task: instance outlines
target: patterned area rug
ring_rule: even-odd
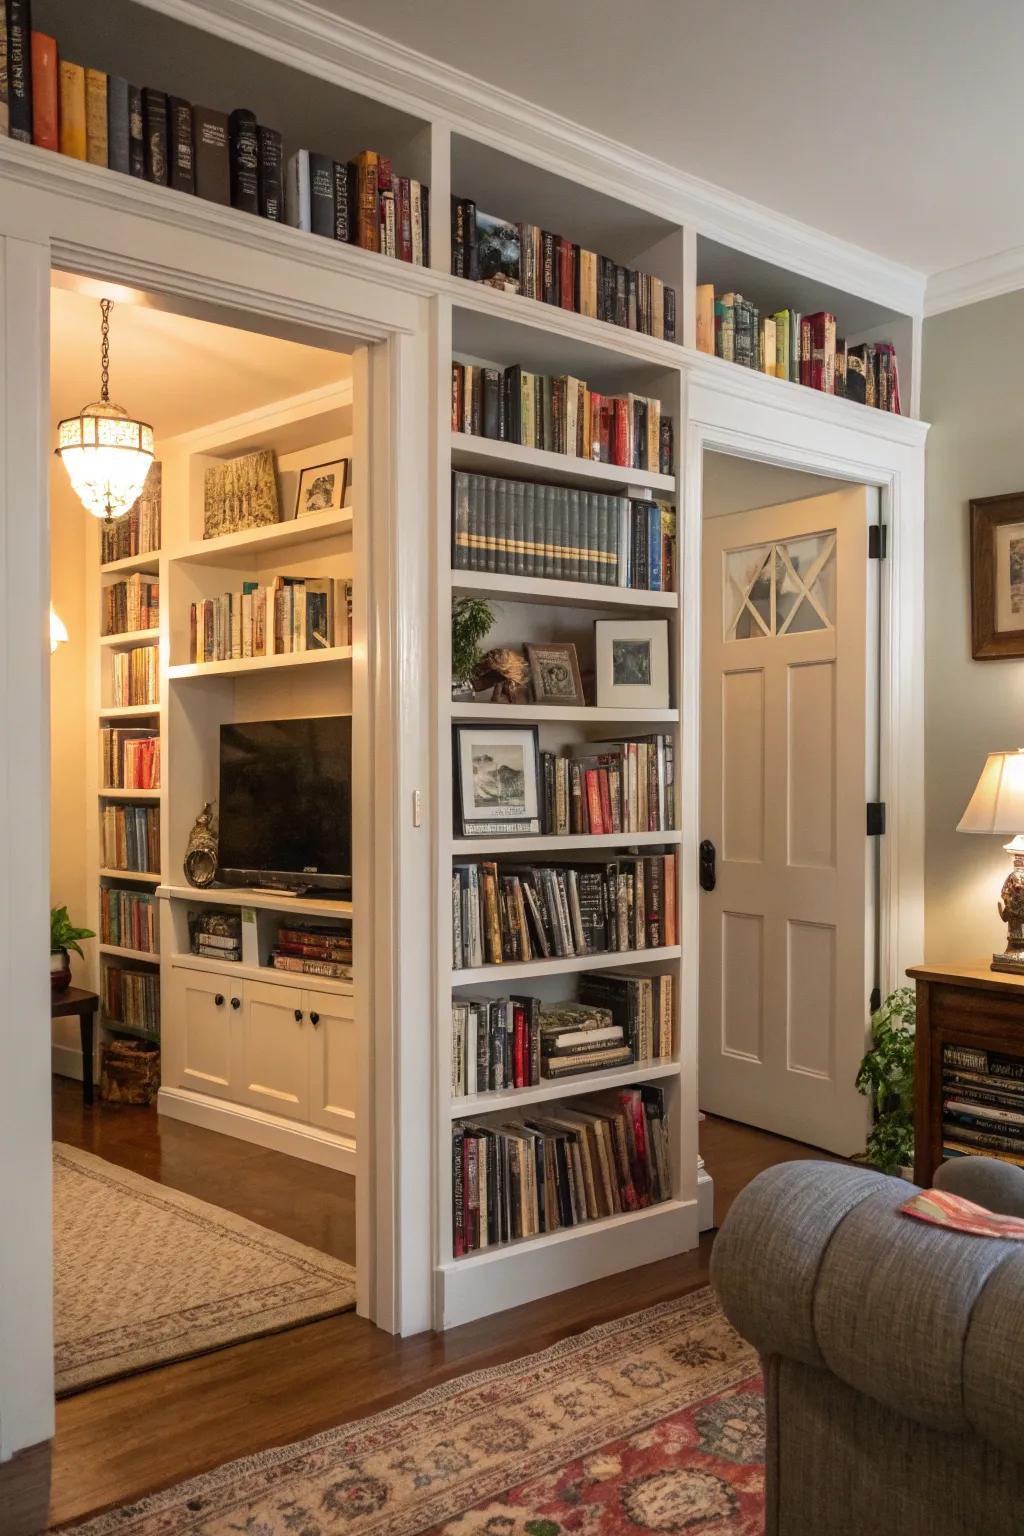
[[[595,1536],[641,1531],[699,1536],[762,1536],[764,1405],[755,1354],[729,1327],[707,1289],[600,1327],[534,1355],[446,1383],[378,1415],[235,1463],[74,1528],[79,1536],[331,1536],[418,1536],[429,1531],[455,1536]]]
[[[355,1271],[347,1264],[213,1206],[115,1166],[90,1154],[60,1143],[54,1147],[55,1316],[56,1388],[58,1395],[352,1308],[355,1298]]]

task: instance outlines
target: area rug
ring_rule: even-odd
[[[146,1179],[78,1149],[60,1143],[54,1147],[55,1322],[56,1391],[59,1395],[352,1308],[355,1300],[355,1271],[347,1264],[209,1204]]]
[[[535,1355],[451,1381],[386,1411],[289,1446],[261,1453],[75,1527],[76,1536],[329,1536],[414,1536],[431,1531],[451,1536],[598,1536],[642,1530],[698,1536],[762,1536],[764,1407],[755,1353],[733,1332],[707,1289],[589,1331]]]

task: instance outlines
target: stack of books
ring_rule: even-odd
[[[158,949],[158,916],[155,897],[151,894],[106,887],[102,887],[100,893],[101,921],[100,940],[105,944],[156,954]]]
[[[270,961],[272,967],[280,970],[339,980],[352,980],[352,943],[350,930],[335,927],[306,924],[290,924],[279,927],[275,946],[271,952]]]
[[[157,703],[158,698],[159,651],[156,645],[137,647],[127,652],[113,654],[111,658],[112,706],[117,707]]]
[[[372,150],[363,150],[349,163],[335,161],[329,156],[301,149],[288,160],[285,194],[286,217],[290,225],[421,266],[429,266],[429,188],[394,171],[390,158]]]
[[[453,1250],[455,1257],[491,1246],[573,1227],[623,1212],[639,1210],[672,1198],[668,1119],[662,1090],[644,1085],[565,1104],[544,1105],[496,1127],[467,1120],[454,1122],[452,1137]]]
[[[556,579],[652,591],[676,590],[676,512],[668,503],[635,499],[576,488],[457,471],[453,473],[453,568],[547,579]]]
[[[155,806],[117,805],[104,806],[101,821],[101,861],[104,868],[140,872],[158,872],[160,867],[159,836],[159,808]]]
[[[579,993],[580,1001],[592,1006],[602,1006],[608,1010],[638,1062],[671,1059],[673,1051],[674,1025],[674,977],[670,974],[653,975],[603,971],[583,973],[580,978]]]
[[[155,1038],[159,1035],[160,1011],[159,976],[155,970],[135,971],[108,964],[102,970],[101,999],[104,1025],[114,1031],[120,1028]]]
[[[101,563],[105,564],[158,551],[160,547],[161,533],[162,472],[160,462],[154,460],[149,469],[142,493],[129,511],[118,519],[102,523],[100,531],[101,547]]]
[[[583,1002],[544,1006],[541,1011],[540,1028],[541,1070],[544,1078],[551,1080],[634,1064],[634,1055],[621,1024],[616,1022],[611,1011],[598,1005],[588,1006]]]
[[[329,648],[349,642],[350,583],[328,577],[278,576],[267,586],[255,581],[244,582],[240,591],[201,601],[189,608],[189,657],[193,664],[274,655]]]
[[[671,474],[673,462],[673,425],[671,417],[663,414],[660,400],[636,395],[607,396],[594,391],[583,381],[567,375],[554,377],[526,372],[520,364],[503,369],[452,362],[452,431],[474,435],[635,469]]]
[[[674,826],[674,743],[669,735],[656,735],[626,740],[582,743],[569,749],[570,756],[540,752],[541,812],[542,831],[549,835],[591,835],[672,830]]]
[[[115,582],[103,590],[103,624],[102,633],[106,636],[130,633],[159,627],[159,584],[157,578],[135,572],[127,580]]]
[[[107,789],[157,789],[160,785],[160,737],[152,731],[107,727],[101,727],[101,774],[103,787]]]
[[[654,276],[628,267],[533,224],[512,222],[480,211],[473,199],[453,197],[451,205],[451,268],[453,275],[481,282],[663,340],[676,340],[676,290]]]
[[[242,958],[241,913],[233,910],[204,908],[200,911],[189,911],[188,918],[191,952],[196,955],[225,962],[238,963]]]
[[[943,1091],[943,1156],[987,1156],[1024,1166],[1024,1058],[962,1045],[946,1045],[943,1049],[942,1085]]]
[[[453,966],[455,970],[544,958],[627,952],[673,945],[677,942],[676,855],[659,853],[640,857],[616,857],[603,864],[504,867],[489,861],[455,864],[452,876]]]

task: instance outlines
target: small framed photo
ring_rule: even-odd
[[[459,725],[454,727],[455,774],[459,795],[461,835],[465,837],[535,835],[540,833],[538,732],[536,727],[518,727]]]
[[[596,690],[598,707],[615,707],[660,709],[669,707],[668,626],[667,620],[596,620],[595,624]]]
[[[535,703],[541,704],[566,705],[586,705],[575,644],[569,643],[533,644],[527,642],[524,647],[529,665]]]
[[[972,655],[974,659],[1018,658],[1024,656],[1024,492],[971,500],[971,575]]]
[[[303,468],[300,474],[295,517],[333,510],[340,511],[344,505],[349,473],[349,460],[344,458],[332,462]]]

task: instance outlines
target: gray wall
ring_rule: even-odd
[[[924,658],[926,782],[926,952],[932,963],[955,963],[982,959],[1005,944],[1005,929],[994,908],[1000,884],[1011,864],[998,839],[955,832],[987,752],[1024,744],[1024,660],[972,661],[970,653],[970,620],[968,502],[971,498],[1024,490],[1024,391],[1021,386],[1020,343],[1024,333],[1024,291],[930,318],[924,325],[921,415],[933,424],[928,437],[925,547],[926,653]]]

